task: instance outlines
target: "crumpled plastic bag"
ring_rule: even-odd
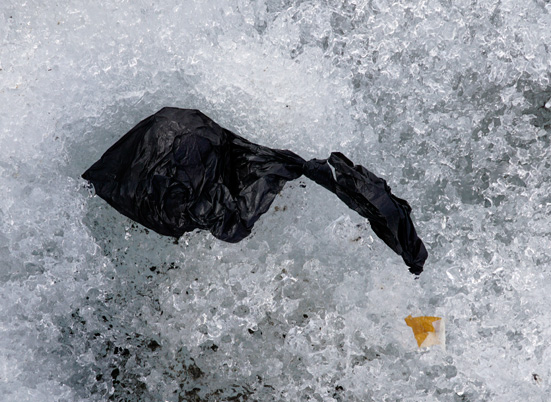
[[[411,208],[406,201],[394,196],[385,181],[359,165],[355,165],[340,153],[332,153],[328,159],[306,161],[289,150],[277,150],[255,144],[221,127],[198,110],[171,108],[167,107],[140,122],[110,148],[81,176],[92,183],[97,194],[121,213],[160,234],[176,237],[198,228],[209,230],[216,238],[229,242],[238,242],[250,234],[254,224],[267,210],[286,182],[304,175],[334,193],[352,209],[368,219],[375,233],[391,248],[402,257],[412,273],[420,274],[428,254],[410,219]]]

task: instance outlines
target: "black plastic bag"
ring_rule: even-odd
[[[328,159],[306,161],[291,151],[273,149],[255,144],[221,127],[198,110],[171,108],[163,109],[139,123],[117,142],[92,166],[83,174],[83,178],[92,183],[97,194],[121,213],[141,224],[163,235],[179,237],[184,233],[196,229],[208,229],[216,238],[230,242],[237,242],[249,235],[255,222],[269,207],[286,182],[304,175],[334,193],[352,209],[368,219],[375,233],[391,248],[402,257],[412,273],[421,274],[428,253],[417,235],[410,217],[411,208],[407,202],[393,195],[385,181],[361,166],[355,165],[340,153],[332,153]]]

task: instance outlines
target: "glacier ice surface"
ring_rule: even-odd
[[[551,290],[550,170],[551,100],[551,2],[543,0],[428,0],[420,2],[361,1],[237,0],[50,2],[5,0],[0,6],[0,369],[0,394],[5,401],[169,401],[198,400],[441,401],[544,400],[551,392],[551,314],[548,307]],[[90,193],[79,175],[134,124],[166,105],[201,109],[223,126],[269,147],[288,148],[308,158],[324,158],[337,149],[388,180],[395,194],[410,201],[419,232],[431,254],[420,280],[414,280],[398,257],[377,240],[364,220],[305,179],[286,186],[250,237],[238,244],[225,244],[202,232],[185,235],[176,244],[129,221]],[[447,347],[418,350],[404,319],[408,314],[446,316]]]

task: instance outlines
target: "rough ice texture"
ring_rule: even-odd
[[[551,5],[548,1],[480,0],[393,2],[383,0],[332,2],[278,1],[72,1],[56,3],[7,0],[0,5],[0,394],[7,401],[106,401],[252,400],[441,401],[544,400],[551,392],[551,312],[550,147],[551,123]],[[364,221],[304,178],[284,189],[251,237],[236,245],[222,243],[202,232],[184,236],[177,244],[138,227],[89,194],[78,175],[111,144],[139,120],[166,105],[199,108],[227,128],[274,148],[290,148],[308,158],[339,150],[388,180],[398,194],[412,203],[419,232],[431,254],[422,277],[416,282],[382,243],[374,241]],[[403,319],[410,314],[444,316],[447,320],[447,349],[418,349]]]

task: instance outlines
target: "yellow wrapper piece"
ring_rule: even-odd
[[[412,317],[410,314],[405,320],[406,324],[411,327],[419,347],[426,347],[438,344],[445,345],[445,329],[444,320],[440,317],[423,316],[417,317]]]

